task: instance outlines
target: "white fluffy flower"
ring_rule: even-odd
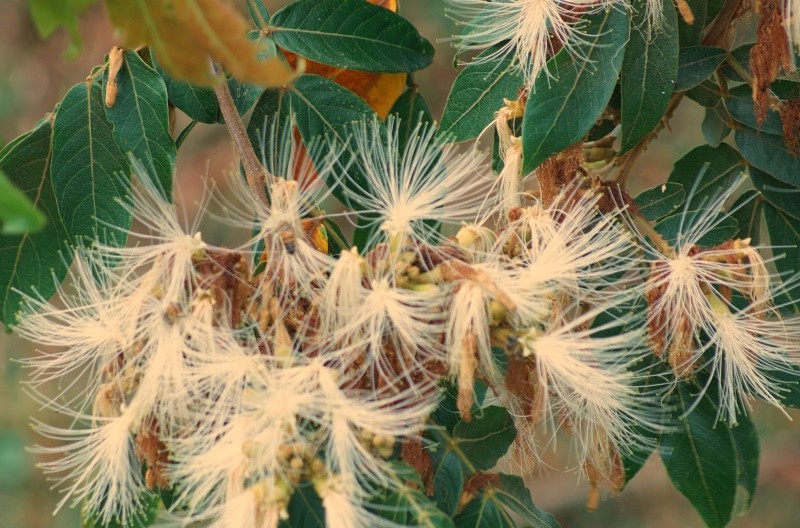
[[[436,127],[419,124],[412,130],[403,151],[399,152],[400,122],[390,115],[385,126],[378,120],[359,123],[353,132],[358,155],[353,169],[359,168],[364,177],[364,187],[358,190],[353,188],[362,184],[353,174],[346,174],[342,189],[349,201],[368,219],[373,219],[373,226],[379,228],[388,239],[401,245],[410,240],[418,242],[440,240],[441,236],[425,221],[440,222],[447,225],[458,225],[463,221],[470,221],[477,217],[481,209],[491,205],[487,196],[490,182],[479,175],[483,165],[483,158],[473,151],[460,151],[451,144],[445,145],[436,138]]]
[[[797,344],[800,328],[797,318],[785,319],[773,304],[775,284],[781,280],[769,271],[757,248],[750,247],[750,240],[731,240],[707,249],[700,245],[705,237],[720,226],[727,216],[720,211],[738,187],[733,186],[701,204],[701,212],[683,211],[674,246],[665,245],[665,241],[654,243],[650,249],[652,259],[651,273],[646,292],[648,300],[648,327],[652,343],[658,355],[665,354],[678,377],[687,376],[709,364],[711,375],[706,384],[718,384],[721,400],[720,415],[735,424],[737,414],[744,411],[745,396],[750,394],[780,406],[781,388],[776,379],[777,373],[795,368],[800,349]]]
[[[606,9],[628,9],[627,0],[496,0],[489,2],[482,0],[447,0],[452,6],[451,15],[465,26],[464,32],[455,38],[459,52],[480,49],[492,49],[472,61],[490,64],[512,55],[525,77],[526,85],[530,88],[540,72],[545,71],[549,76],[558,74],[547,70],[546,62],[562,45],[575,54],[574,48],[582,42],[585,36],[582,31],[580,16]],[[662,16],[661,0],[648,0],[647,7],[651,24],[659,24]]]

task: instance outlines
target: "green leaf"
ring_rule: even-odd
[[[353,124],[360,121],[374,119],[375,112],[361,99],[352,92],[332,81],[318,75],[303,75],[294,82],[289,93],[291,108],[296,113],[297,125],[304,142],[309,143],[316,139],[328,138],[336,142],[341,151],[340,162],[345,165],[356,156],[356,149],[353,138]],[[345,179],[348,186],[357,192],[362,192],[369,187],[358,165],[354,163],[350,167],[352,178]],[[349,201],[337,186],[333,188],[333,194],[347,205]],[[328,181],[329,185],[333,187],[333,181]]]
[[[45,38],[49,36],[60,27],[66,28],[70,34],[71,44],[67,52],[68,56],[77,56],[81,46],[81,37],[78,25],[78,19],[79,15],[98,0],[27,0],[33,21],[39,34]]]
[[[754,186],[769,203],[800,222],[800,188],[794,187],[786,184],[774,178],[755,167],[750,167],[749,172]]]
[[[475,414],[470,422],[459,421],[454,427],[452,435],[441,429],[433,430],[431,434],[445,452],[453,451],[464,464],[469,472],[486,471],[492,468],[502,456],[506,453],[516,437],[516,431],[513,420],[506,409],[498,406],[490,406],[481,410],[481,414]]]
[[[757,245],[759,240],[763,199],[757,191],[753,190],[748,190],[739,197],[731,207],[732,215],[737,221],[740,229],[735,238],[751,238],[751,244]]]
[[[751,75],[750,62],[750,51],[754,44],[751,42],[738,47],[730,52],[730,59],[735,61],[742,65],[747,73]],[[721,69],[722,73],[731,81],[743,83],[747,81],[743,78],[726,62]]]
[[[723,105],[718,103],[715,107],[709,107],[705,108],[705,114],[701,126],[702,133],[707,143],[713,147],[719,146],[729,134],[731,130],[728,125],[728,114]]]
[[[655,226],[656,231],[662,235],[666,241],[673,245],[678,242],[678,235],[687,232],[688,227],[708,213],[704,210],[693,210],[691,211],[684,211],[674,214],[663,219]],[[707,230],[703,237],[697,241],[697,245],[704,247],[712,247],[718,245],[735,237],[739,230],[737,220],[730,216],[722,216],[715,221],[714,226]]]
[[[640,212],[647,220],[654,221],[659,219],[671,213],[681,206],[685,199],[686,195],[683,185],[669,181],[668,183],[648,189],[637,196],[634,200]]]
[[[325,528],[325,511],[321,500],[311,484],[302,484],[296,488],[290,500],[287,508],[288,518],[280,523],[281,528]]]
[[[771,245],[778,246],[774,251],[777,257],[783,254],[783,258],[775,259],[775,265],[779,272],[791,275],[800,271],[800,227],[797,221],[778,209],[768,202],[763,202],[763,208]],[[796,288],[792,293],[792,297],[798,297]]]
[[[737,418],[738,423],[735,427],[728,429],[736,453],[737,477],[738,491],[734,514],[741,514],[747,511],[752,504],[757,487],[760,450],[758,434],[749,416],[743,415]]]
[[[640,142],[660,121],[666,109],[673,92],[678,70],[678,36],[677,15],[673,0],[663,0],[663,17],[661,25],[651,30],[648,23],[648,10],[643,1],[637,5],[638,11],[631,21],[631,31],[630,40],[625,48],[625,56],[622,66],[620,83],[621,91],[621,152],[625,152]]]
[[[417,124],[422,123],[431,126],[434,121],[426,102],[416,88],[410,88],[403,93],[395,102],[389,112],[389,115],[394,115],[401,120],[399,127],[398,148],[401,154],[405,149],[405,146],[410,136]]]
[[[29,198],[9,181],[0,169],[0,235],[19,235],[29,232],[36,232],[46,224],[46,218],[33,204]]]
[[[515,528],[519,526],[528,526],[534,528],[556,528],[560,526],[553,516],[537,507],[533,502],[529,491],[520,477],[503,474],[497,474],[497,481],[489,481],[488,485],[482,489],[479,495],[467,504],[463,510],[455,519],[455,523],[458,528]],[[518,519],[525,523],[520,525]]]
[[[717,147],[703,145],[695,148],[678,160],[675,164],[669,178],[669,182],[680,183],[686,190],[693,191],[692,197],[693,201],[709,196],[713,196],[727,188],[739,177],[745,166],[744,161],[736,150],[728,144],[721,144]]]
[[[710,528],[723,527],[731,520],[738,481],[737,466],[737,450],[726,424],[717,422],[718,409],[707,395],[703,395],[695,407],[688,416],[684,416],[699,396],[690,393],[686,383],[680,383],[674,393],[677,413],[681,416],[679,428],[662,436],[660,453],[668,474],[676,489],[689,500]]]
[[[692,88],[686,91],[686,96],[696,102],[700,105],[707,108],[714,108],[719,104],[723,97],[721,89],[714,83],[708,80],[707,80]]]
[[[624,10],[608,9],[586,18],[588,25],[582,29],[581,44],[575,45],[573,50],[563,49],[548,63],[548,70],[558,76],[557,80],[549,78],[546,72],[542,72],[536,80],[525,110],[522,139],[524,156],[523,171],[528,174],[550,156],[580,141],[593,126],[605,108],[614,90],[624,55],[623,51],[628,40],[629,28],[628,14]]]
[[[783,182],[800,188],[800,159],[789,150],[781,137],[763,133],[747,128],[737,129],[734,136],[736,144],[743,157],[752,165]]]
[[[506,54],[501,60],[481,62],[482,58],[495,52],[495,49],[488,49],[481,53],[474,62],[466,66],[457,76],[450,91],[443,113],[439,132],[440,136],[454,142],[469,140],[477,137],[494,118],[495,113],[505,105],[503,99],[517,99],[518,91],[524,84],[524,77],[513,59],[513,54]]]
[[[213,88],[196,86],[188,82],[174,79],[158,64],[156,55],[151,49],[151,58],[155,69],[161,76],[167,89],[169,99],[175,106],[186,114],[192,119],[205,124],[225,123],[221,112]],[[260,87],[241,82],[233,77],[228,77],[228,84],[237,109],[240,115],[245,114],[252,106],[264,89]]]
[[[739,123],[763,133],[782,135],[783,131],[780,116],[775,110],[768,109],[765,121],[760,125],[757,122],[755,114],[755,106],[753,102],[752,90],[749,85],[742,85],[730,89],[728,92],[728,97],[724,99],[725,105],[730,115]]]
[[[682,48],[689,46],[695,45],[700,43],[707,20],[708,0],[687,0],[687,3],[691,10],[694,16],[694,24],[688,24],[684,21],[683,17],[679,17],[679,41]]]
[[[433,488],[434,492],[433,499],[439,509],[448,515],[453,516],[456,512],[463,492],[465,480],[463,464],[455,453],[451,452],[444,452],[433,454],[434,468]]]
[[[125,153],[130,152],[157,180],[165,197],[169,200],[172,194],[172,179],[176,160],[177,150],[169,131],[168,99],[166,87],[160,75],[143,61],[136,52],[126,49],[122,66],[117,77],[118,94],[114,105],[105,109],[106,116],[113,126],[113,135],[119,148]],[[108,73],[107,68],[103,80],[104,100],[107,87]]]
[[[70,237],[78,243],[90,243],[95,240],[120,247],[125,244],[127,237],[126,230],[131,226],[131,214],[118,201],[128,201],[131,191],[127,160],[114,141],[111,124],[106,121],[101,87],[97,84],[80,83],[70,89],[59,106],[53,127],[52,183],[59,209]]]
[[[383,497],[372,503],[372,508],[383,517],[397,524],[431,528],[454,528],[453,523],[449,516],[437,508],[436,504],[422,492],[423,484],[419,476],[415,470],[404,463],[393,462],[392,490]]]
[[[68,235],[60,217],[50,181],[50,167],[52,148],[52,120],[44,119],[34,129],[6,146],[0,153],[0,169],[11,184],[21,191],[27,198],[46,218],[46,223],[40,231],[14,236],[0,235],[0,319],[7,325],[13,325],[21,305],[21,297],[17,290],[32,294],[34,289],[42,298],[49,298],[66,275],[72,258],[72,253],[68,242]]]
[[[727,51],[722,48],[703,46],[690,46],[680,50],[677,81],[674,88],[675,91],[685,91],[698,85],[710,77],[713,72],[720,66],[727,56]]]
[[[269,12],[262,0],[247,0],[248,11],[253,22],[258,29],[266,29],[268,26],[270,18]]]
[[[399,15],[385,8],[360,0],[298,0],[277,12],[272,16],[270,31],[279,47],[309,59],[342,68],[371,72],[412,72],[426,67],[432,63],[434,50],[430,42],[421,37],[412,24]]]

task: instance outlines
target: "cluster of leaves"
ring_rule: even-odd
[[[223,121],[207,66],[207,55],[215,56],[233,75],[226,79],[240,115],[251,111],[248,132],[251,142],[259,145],[266,116],[295,114],[299,134],[306,143],[322,135],[344,144],[343,165],[355,148],[349,134],[352,122],[397,114],[407,136],[418,121],[434,121],[424,100],[408,74],[430,65],[434,48],[398,13],[395,1],[299,0],[271,15],[259,0],[249,0],[253,30],[221,0],[181,0],[169,11],[162,2],[106,1],[110,14],[132,46],[147,42],[151,47],[124,50],[118,74],[105,64],[69,90],[53,112],[0,151],[0,321],[13,326],[24,291],[50,297],[67,274],[74,247],[96,241],[121,247],[132,216],[119,202],[130,202],[129,153],[143,162],[169,195],[177,151],[196,123],[216,124]],[[773,75],[764,89],[758,42],[731,48],[721,36],[732,22],[740,2],[687,0],[695,19],[690,25],[675,11],[673,0],[663,0],[664,21],[657,30],[648,27],[644,2],[633,2],[635,10],[609,9],[586,17],[580,50],[560,50],[547,63],[554,76],[539,75],[531,91],[520,98],[525,82],[511,55],[503,61],[470,63],[458,72],[439,126],[439,134],[450,141],[475,140],[493,121],[506,100],[527,100],[523,114],[512,125],[521,135],[525,174],[573,144],[604,138],[618,125],[620,146],[606,161],[626,166],[655,136],[684,96],[704,107],[703,132],[706,142],[677,161],[666,185],[646,192],[635,199],[640,211],[667,239],[679,229],[680,210],[690,189],[698,199],[730,185],[745,170],[753,185],[732,206],[736,214],[718,228],[708,246],[737,237],[758,241],[765,224],[772,245],[784,248],[785,256],[774,263],[785,276],[800,269],[800,232],[798,135],[800,82]],[[448,395],[430,421],[437,426],[427,433],[425,450],[431,461],[429,490],[419,469],[396,463],[407,486],[377,501],[395,523],[436,527],[514,526],[520,518],[531,526],[557,527],[556,519],[536,507],[519,477],[489,473],[516,437],[509,411],[497,406],[476,407],[472,422],[459,421],[453,393]],[[759,453],[758,436],[749,418],[742,416],[736,426],[719,421],[719,404],[713,391],[707,391],[688,415],[698,390],[694,380],[680,383],[666,404],[680,425],[658,439],[658,449],[672,481],[711,527],[723,526],[752,502],[756,487]],[[291,498],[287,526],[323,526],[320,498],[308,487]],[[43,33],[50,32],[62,15],[33,0],[31,8]],[[335,223],[326,220],[333,255],[348,245]],[[171,130],[169,114],[177,109],[189,116],[191,124],[178,135]],[[786,379],[786,406],[800,407],[798,380]],[[626,482],[634,477],[649,453],[624,460]],[[74,13],[92,2],[64,2],[66,26],[75,28]],[[370,231],[358,227],[351,244],[363,249]],[[356,173],[348,182],[356,193],[362,180]],[[753,95],[757,90],[766,91],[767,103]],[[333,193],[346,203],[347,194],[336,188]],[[303,58],[306,73],[293,73]],[[212,45],[209,34],[227,36]],[[108,89],[115,82],[118,94],[109,98]],[[152,511],[141,519],[144,526],[153,520]],[[165,489],[160,500],[170,502]]]

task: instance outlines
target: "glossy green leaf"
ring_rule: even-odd
[[[731,520],[738,481],[737,466],[737,450],[729,430],[725,424],[717,422],[718,409],[707,395],[703,396],[688,416],[684,416],[699,396],[689,391],[685,382],[676,387],[675,395],[676,409],[681,418],[679,428],[662,436],[660,453],[668,474],[676,489],[689,500],[710,528],[724,527]]]
[[[763,133],[747,128],[741,128],[736,131],[734,136],[736,144],[743,157],[752,165],[783,182],[796,187],[800,187],[800,158],[790,151],[781,137]]]
[[[501,60],[480,62],[482,58],[495,52],[495,49],[488,49],[480,54],[473,63],[468,65],[459,72],[450,91],[442,117],[439,134],[449,141],[463,141],[476,138],[494,118],[495,113],[504,106],[504,99],[517,100],[519,89],[524,86],[524,78],[511,54],[504,56]]]
[[[674,90],[678,69],[678,38],[677,13],[673,6],[673,0],[663,0],[663,22],[656,28],[650,29],[648,23],[649,11],[642,1],[637,6],[638,10],[631,20],[631,31],[630,40],[625,48],[625,56],[622,66],[620,83],[621,89],[621,152],[625,152],[636,145],[660,122]]]
[[[412,72],[426,67],[432,63],[434,50],[430,42],[421,37],[413,25],[404,18],[388,9],[360,0],[297,0],[274,14],[270,22],[271,33],[280,47],[312,60],[342,68],[373,72]]]
[[[768,109],[765,121],[760,126],[757,122],[755,114],[755,106],[753,101],[752,90],[749,85],[741,85],[730,89],[724,103],[730,115],[738,122],[746,126],[757,130],[762,133],[782,135],[783,131],[780,116],[775,110]]]
[[[21,191],[27,198],[46,218],[46,224],[37,232],[11,236],[0,234],[0,319],[7,325],[13,325],[21,305],[21,298],[16,289],[33,295],[33,289],[44,298],[49,298],[56,290],[58,284],[66,275],[72,255],[66,230],[61,220],[51,185],[50,168],[52,149],[52,121],[45,118],[31,131],[10,143],[0,152],[0,169],[12,184]]]
[[[760,231],[762,211],[761,205],[764,199],[756,190],[748,190],[739,197],[731,207],[732,215],[737,221],[739,228],[736,238],[751,238],[751,245],[757,245],[760,238]]]
[[[494,406],[481,409],[481,413],[473,416],[470,422],[459,421],[453,428],[452,434],[442,429],[433,430],[431,434],[434,440],[438,442],[437,449],[441,449],[445,452],[451,451],[457,454],[469,472],[490,470],[508,450],[516,436],[516,431],[513,420],[505,408]]]
[[[713,72],[720,66],[727,56],[727,51],[722,48],[703,46],[690,46],[680,50],[678,74],[675,86],[675,91],[685,91],[698,85],[710,77]]]
[[[161,76],[166,86],[170,102],[194,120],[205,124],[225,123],[222,115],[214,92],[212,88],[196,86],[188,82],[174,79],[158,64],[156,55],[151,51],[151,56],[154,67]],[[241,82],[230,76],[228,83],[236,107],[240,114],[244,114],[251,108],[262,92],[264,88]]]
[[[619,74],[630,29],[628,15],[624,10],[608,9],[586,18],[588,25],[582,29],[582,44],[574,46],[572,55],[568,49],[562,50],[548,62],[548,70],[558,77],[553,80],[543,71],[536,80],[525,110],[522,139],[524,156],[523,172],[530,172],[552,155],[580,141],[593,126],[605,108],[614,90]]]
[[[114,245],[123,246],[127,239],[127,230],[131,224],[131,214],[118,201],[129,201],[131,191],[129,170],[127,159],[115,142],[111,125],[106,119],[101,87],[97,84],[80,83],[70,89],[59,106],[53,127],[52,183],[59,209],[70,237],[77,243],[90,244],[95,240]]]
[[[511,475],[499,474],[496,480],[490,481],[473,500],[469,502],[455,519],[456,528],[515,528],[521,525],[517,520],[522,520],[522,526],[528,526],[532,528],[556,528],[560,526],[553,516],[537,507],[533,502],[529,491],[520,477]]]
[[[400,119],[398,143],[398,148],[401,153],[405,150],[405,146],[412,132],[419,123],[427,124],[428,126],[432,125],[434,121],[427,103],[417,89],[411,88],[403,93],[395,102],[388,114],[393,115]]]
[[[784,183],[769,175],[755,167],[750,167],[749,171],[754,187],[760,192],[761,196],[774,206],[795,219],[800,223],[800,188],[795,187]]]
[[[654,187],[643,192],[634,199],[636,205],[641,213],[647,220],[654,221],[666,216],[674,211],[683,204],[686,194],[682,185],[674,182],[668,182],[668,183]]]
[[[692,204],[699,204],[699,200],[709,196],[713,196],[726,189],[739,178],[745,167],[744,161],[736,150],[729,145],[724,143],[716,147],[704,145],[695,148],[678,160],[675,164],[669,178],[669,182],[680,183],[686,191],[692,193]]]
[[[0,235],[19,235],[30,232],[34,232],[42,228],[46,222],[46,217],[37,209],[29,198],[9,181],[4,173],[0,169]]]
[[[708,211],[702,210],[696,210],[684,211],[666,217],[656,224],[655,228],[669,243],[674,244],[678,241],[678,235],[681,233],[686,233],[690,226],[698,219],[703,217]],[[697,241],[697,245],[704,247],[712,247],[718,245],[735,237],[739,230],[738,224],[735,218],[728,216],[721,216],[713,226],[707,229],[704,235]]]
[[[709,107],[705,108],[704,118],[701,124],[701,130],[706,141],[711,147],[718,147],[730,133],[731,129],[728,125],[729,116],[723,105],[720,103],[713,107]]]
[[[117,77],[118,94],[114,105],[105,109],[106,116],[113,127],[113,135],[119,148],[125,153],[131,153],[158,182],[165,196],[169,199],[172,193],[172,180],[177,154],[176,146],[170,134],[168,100],[166,87],[160,75],[143,61],[136,52],[126,49],[122,66]],[[108,70],[106,69],[103,82],[104,98],[107,87]]]

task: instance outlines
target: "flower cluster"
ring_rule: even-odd
[[[312,486],[325,505],[328,527],[391,526],[370,503],[374,496],[399,485],[392,460],[400,456],[406,443],[423,441],[448,378],[457,387],[460,418],[467,422],[476,408],[475,383],[482,380],[515,418],[519,460],[532,464],[561,431],[570,434],[576,464],[595,485],[622,485],[622,458],[645,446],[665,427],[663,399],[674,383],[704,369],[720,390],[723,416],[733,423],[751,395],[780,404],[776,374],[791,367],[799,354],[800,330],[795,320],[782,318],[772,275],[758,249],[739,238],[706,248],[703,237],[720,222],[720,211],[732,190],[703,205],[703,214],[685,210],[676,240],[668,241],[648,224],[622,190],[585,172],[580,147],[563,152],[523,179],[516,141],[502,118],[497,132],[506,139],[500,185],[479,154],[440,144],[434,127],[419,126],[401,141],[398,121],[358,123],[350,146],[322,143],[300,149],[291,122],[265,127],[265,165],[272,174],[264,204],[237,178],[231,198],[221,199],[226,219],[255,233],[248,245],[235,249],[209,246],[195,227],[185,228],[156,185],[139,169],[131,212],[147,232],[137,234],[147,243],[125,248],[98,245],[80,252],[72,272],[72,289],[61,291],[59,306],[31,297],[16,331],[36,343],[54,348],[29,359],[32,392],[48,407],[72,419],[68,428],[36,423],[37,430],[57,443],[38,450],[48,455],[43,468],[56,475],[68,502],[83,503],[86,513],[105,522],[134,518],[146,488],[175,489],[171,513],[178,522],[206,521],[216,526],[274,527],[286,516],[290,497],[300,486]],[[364,246],[332,251],[325,226],[335,218],[319,211],[333,188],[368,221]],[[656,382],[647,368],[654,356],[664,357],[675,376]],[[335,151],[355,148],[353,166],[342,166]],[[52,380],[64,388],[54,397],[45,395]],[[542,19],[553,31],[560,10]],[[481,4],[509,9],[511,1]]]

